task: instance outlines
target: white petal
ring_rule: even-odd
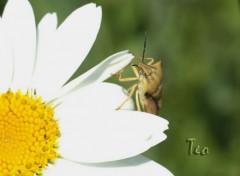
[[[98,7],[94,4],[88,4],[76,10],[63,22],[54,34],[45,40],[40,39],[40,46],[46,45],[44,49],[39,48],[38,55],[38,60],[36,66],[36,70],[34,78],[34,83],[39,83],[37,87],[40,91],[44,91],[50,94],[59,90],[61,86],[65,83],[76,70],[80,65],[87,55],[91,48],[95,40],[99,30],[101,21],[101,7]],[[39,32],[40,38],[44,31],[42,31],[44,28],[39,27]]]
[[[36,32],[35,21],[33,12],[32,8],[30,4],[27,0],[9,0],[4,10],[3,16],[2,18],[8,34],[6,35],[9,37],[14,55],[14,66],[13,89],[26,89],[29,85],[32,74],[34,63],[35,58],[36,36]]]
[[[42,57],[46,57],[42,54],[50,52],[51,47],[52,43],[51,41],[54,39],[52,39],[55,34],[57,26],[57,18],[56,13],[51,13],[53,14],[47,13],[42,19],[38,25],[37,32],[37,48],[36,59],[35,64],[37,64],[38,59]],[[34,72],[36,71],[35,69]]]
[[[44,73],[45,72],[39,68],[41,68],[38,63],[40,62],[40,63],[44,61],[45,58],[46,63],[49,56],[49,53],[53,52],[51,47],[53,46],[54,39],[55,33],[56,35],[57,22],[57,18],[56,13],[52,13],[54,14],[46,14],[39,23],[37,31],[38,31],[37,36],[38,39],[37,44],[37,48],[35,68],[33,75],[33,87],[37,89],[37,93],[42,96],[43,96],[44,100],[49,99],[52,95],[53,97],[53,92],[55,92],[55,87],[51,85],[51,84]],[[55,66],[50,66],[53,67]]]
[[[110,56],[102,62],[91,69],[82,75],[72,81],[64,86],[61,91],[59,97],[75,91],[89,85],[90,84],[102,82],[114,74],[118,72],[125,67],[131,62],[134,57],[129,51],[124,51],[120,52]]]
[[[124,110],[102,112],[94,109],[94,106],[88,114],[81,114],[79,110],[70,112],[67,114],[59,114],[58,117],[61,117],[60,122],[60,129],[62,135],[59,140],[60,147],[59,150],[62,156],[71,160],[87,163],[93,163],[110,161],[128,158],[144,152],[155,145],[166,139],[166,135],[162,132],[168,128],[168,121],[160,117],[148,113],[132,111],[122,111]]]
[[[7,91],[10,86],[12,80],[13,72],[13,54],[10,45],[9,41],[7,38],[6,34],[6,30],[2,22],[2,20],[0,17],[0,93],[5,92]]]
[[[113,162],[98,164],[82,164],[69,161],[62,159],[57,160],[57,161],[54,165],[50,165],[44,173],[43,175],[46,176],[65,176],[69,175],[78,176],[173,176],[173,174],[164,167],[157,163],[146,158],[142,156],[138,156],[127,159]]]
[[[69,115],[69,113],[79,111],[77,114],[82,114],[90,112],[94,109],[94,111],[112,111],[117,109],[119,105],[121,105],[128,97],[128,91],[126,90],[122,87],[115,84],[109,83],[97,83],[99,84],[94,84],[86,87],[77,91],[63,99],[63,103],[56,109],[58,114],[60,115],[64,114]],[[134,104],[132,99],[128,100],[121,109],[130,110],[134,110]]]

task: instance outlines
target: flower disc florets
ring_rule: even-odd
[[[56,151],[57,147],[57,140],[60,135],[58,124],[54,118],[54,111],[51,106],[41,101],[41,97],[28,93],[24,94],[19,91],[15,93],[9,90],[7,93],[0,94],[0,176],[19,176],[17,175],[31,176],[42,173],[42,169],[46,167],[49,162],[53,162],[58,156]]]

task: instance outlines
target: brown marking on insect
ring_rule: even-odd
[[[153,114],[157,114],[161,105],[162,84],[162,74],[163,76],[162,70],[162,66],[161,61],[159,61],[151,65],[147,65],[139,62],[138,67],[140,68],[140,72],[138,80],[138,90],[140,103],[143,109],[143,111],[148,112]]]

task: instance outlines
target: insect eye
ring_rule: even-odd
[[[143,75],[147,76],[151,76],[152,72],[152,70],[150,73],[146,73]]]
[[[147,76],[151,76],[152,72],[148,74],[145,75]]]
[[[145,76],[148,77],[146,76],[151,76],[151,75],[153,72],[152,68],[148,65],[144,65],[146,66],[144,67],[143,68],[144,77]]]

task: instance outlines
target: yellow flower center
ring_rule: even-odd
[[[60,135],[58,124],[54,118],[54,111],[51,106],[41,101],[41,97],[36,97],[35,95],[23,94],[19,91],[15,93],[9,91],[6,93],[0,94],[0,176],[32,176],[36,174],[42,174],[42,170],[46,167],[48,163],[53,162],[59,156],[56,151],[57,147],[57,140]]]

